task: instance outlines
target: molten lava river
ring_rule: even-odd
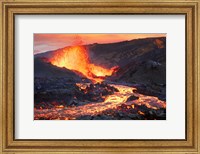
[[[165,109],[166,105],[165,101],[161,101],[156,97],[143,95],[136,92],[132,92],[137,89],[132,87],[121,85],[117,85],[111,84],[111,85],[119,90],[119,92],[115,92],[114,94],[110,95],[107,96],[103,102],[93,103],[91,101],[91,103],[79,106],[68,107],[60,106],[50,109],[35,109],[35,120],[42,118],[46,119],[63,120],[74,120],[78,118],[79,117],[87,116],[88,115],[92,117],[93,116],[101,115],[103,112],[103,114],[107,114],[112,117],[113,112],[116,114],[117,111],[118,113],[118,108],[124,105],[127,110],[127,114],[129,114],[129,109],[133,109],[137,107],[135,106],[144,106],[148,109],[154,111],[161,109]],[[127,101],[128,98],[133,95],[139,98],[138,99],[131,101]],[[137,114],[144,115],[145,113],[137,109]],[[81,83],[77,85],[81,87],[88,83]],[[113,110],[110,114],[108,110]]]

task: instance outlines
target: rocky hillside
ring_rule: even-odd
[[[81,75],[77,74],[72,71],[65,68],[63,68],[57,67],[53,65],[48,62],[47,61],[45,58],[36,58],[35,56],[34,61],[34,77],[37,78],[66,78],[70,81],[81,81]]]

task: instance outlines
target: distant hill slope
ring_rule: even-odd
[[[163,50],[164,52],[166,48],[165,43],[166,45],[166,38],[162,37],[158,38],[150,38],[133,40],[116,43],[104,44],[95,44],[87,46],[89,50],[91,61],[97,64],[104,65],[108,67],[111,67],[116,65],[123,66],[146,54],[147,54],[152,51],[155,51],[161,49],[165,49]],[[164,55],[159,56],[163,58],[164,59],[156,59],[165,62],[165,53],[163,53]]]

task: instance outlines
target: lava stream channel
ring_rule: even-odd
[[[156,97],[139,94],[135,92],[132,91],[137,89],[129,86],[111,84],[111,85],[119,90],[119,92],[115,92],[115,93],[106,97],[104,102],[96,103],[92,103],[81,106],[77,106],[65,108],[59,108],[45,109],[39,110],[41,109],[35,109],[35,117],[39,118],[40,117],[50,117],[53,115],[59,119],[59,117],[65,117],[65,119],[63,120],[75,119],[78,117],[86,115],[94,116],[99,114],[103,111],[107,110],[108,109],[115,109],[119,106],[124,103],[129,104],[145,105],[149,108],[156,109],[162,108],[166,108],[166,102],[160,100]],[[128,98],[133,95],[139,97],[139,99],[130,102],[126,102]]]

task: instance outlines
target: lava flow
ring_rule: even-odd
[[[96,65],[91,63],[88,56],[87,51],[83,46],[73,46],[71,47],[66,47],[62,49],[57,50],[53,56],[50,60],[51,63],[56,66],[60,67],[64,67],[73,71],[77,71],[81,73],[89,79],[95,82],[101,82],[107,76],[111,76],[116,69],[116,67],[110,68],[112,69],[107,69],[101,66]]]
[[[118,89],[119,91],[111,95],[108,95],[103,102],[93,103],[92,101],[91,103],[79,106],[68,107],[66,108],[63,106],[59,106],[55,108],[49,109],[45,109],[39,110],[41,109],[35,109],[35,118],[36,120],[42,118],[51,119],[55,119],[68,120],[77,119],[78,117],[90,115],[91,116],[96,116],[100,114],[103,114],[103,112],[108,112],[106,111],[111,110],[110,116],[114,116],[111,114],[115,113],[114,114],[118,113],[118,107],[120,107],[124,104],[128,109],[133,108],[138,114],[142,115],[146,114],[144,113],[138,109],[134,109],[136,105],[137,106],[142,106],[142,105],[151,110],[156,110],[154,111],[164,108],[165,110],[166,106],[166,102],[160,100],[156,97],[143,95],[136,92],[132,92],[137,89],[129,86],[117,85],[112,84],[111,86],[112,86]],[[133,95],[137,97],[138,97],[138,99],[129,101],[127,101],[128,98]],[[86,83],[77,84],[79,87],[84,89],[86,85]],[[128,112],[126,112],[126,114],[131,114]]]

